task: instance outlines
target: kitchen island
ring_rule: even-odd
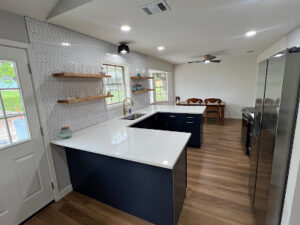
[[[205,107],[161,106],[149,106],[136,112],[145,115],[135,120],[125,120],[121,118],[113,119],[79,131],[74,133],[72,138],[64,140],[57,139],[50,143],[65,147],[66,151],[72,185],[74,190],[138,217],[159,225],[173,225],[177,223],[185,197],[187,182],[187,151],[186,146],[191,136],[191,133],[149,129],[139,129],[132,126],[150,118],[157,113],[171,113],[172,116],[181,114],[188,115],[202,116]]]

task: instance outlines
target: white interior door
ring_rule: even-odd
[[[54,198],[46,155],[41,133],[37,107],[35,100],[31,78],[27,65],[28,61],[26,51],[22,49],[0,46],[0,225],[13,225],[18,224],[33,214],[54,199]]]

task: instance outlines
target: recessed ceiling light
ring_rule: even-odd
[[[251,37],[256,35],[258,33],[254,30],[250,30],[252,31],[248,31],[246,34],[247,37]]]
[[[61,45],[64,46],[70,46],[72,45],[68,42],[62,42]]]
[[[210,60],[205,60],[204,62],[205,64],[209,64],[210,62]]]
[[[274,57],[277,58],[281,57],[285,54],[281,53],[276,54]]]
[[[158,51],[162,51],[166,49],[165,48],[164,46],[159,46],[157,47]]]
[[[125,32],[127,32],[131,30],[131,27],[127,25],[123,25],[123,27],[122,25],[120,29]]]

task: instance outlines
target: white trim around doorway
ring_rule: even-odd
[[[23,49],[26,51],[29,64],[31,71],[31,76],[33,88],[34,93],[37,106],[39,119],[41,126],[43,130],[43,142],[46,153],[48,165],[50,173],[50,178],[54,188],[53,191],[55,200],[57,201],[63,197],[67,194],[72,191],[72,186],[70,185],[60,192],[59,189],[55,170],[52,151],[51,152],[50,140],[48,132],[47,125],[43,105],[42,97],[40,89],[40,83],[38,75],[35,64],[35,57],[31,45],[27,43],[18,42],[0,38],[0,46],[3,46]]]

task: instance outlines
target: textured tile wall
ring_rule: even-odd
[[[30,18],[26,18],[27,27],[29,35],[29,39],[34,52],[37,71],[39,78],[45,113],[50,139],[56,138],[61,127],[68,126],[74,131],[78,130],[109,119],[122,115],[122,108],[110,110],[106,110],[105,100],[100,100],[70,104],[58,104],[57,100],[69,97],[87,95],[86,96],[103,94],[103,80],[79,78],[61,78],[53,77],[52,74],[58,72],[94,73],[100,71],[101,64],[102,62],[119,64],[128,66],[129,74],[134,74],[138,70],[148,70],[148,57],[134,52],[125,56],[120,56],[116,54],[117,46],[67,29]],[[135,105],[134,110],[144,107],[149,105],[149,92],[144,94],[132,95]],[[70,46],[65,46],[64,43],[70,43]]]

